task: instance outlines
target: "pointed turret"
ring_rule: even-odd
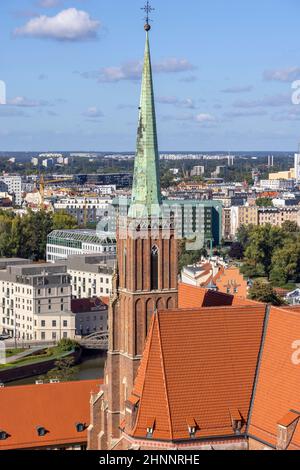
[[[135,159],[134,178],[132,192],[132,199],[129,214],[130,218],[140,216],[145,213],[145,207],[148,214],[157,214],[157,209],[161,202],[160,182],[159,173],[159,160],[155,108],[153,86],[151,60],[149,42],[149,34],[150,26],[147,24],[146,33],[146,41],[143,72],[141,97],[140,104],[139,121],[137,137],[137,147]]]

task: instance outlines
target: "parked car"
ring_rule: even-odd
[[[3,334],[5,335],[0,335],[0,341],[2,341],[7,340],[12,338],[8,335]]]

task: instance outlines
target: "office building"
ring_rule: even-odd
[[[66,260],[71,255],[98,254],[102,253],[107,254],[112,254],[116,252],[116,239],[103,231],[100,235],[96,230],[55,230],[50,233],[47,238],[46,255],[47,262],[53,262],[60,260]]]
[[[63,338],[75,338],[75,316],[71,311],[71,288],[70,279],[65,265],[33,264],[29,263],[28,260],[18,260],[1,259],[0,264],[0,328],[2,332],[20,341],[58,341]]]
[[[66,262],[68,273],[71,277],[72,295],[74,299],[97,297],[109,297],[112,290],[112,279],[116,261],[116,255],[114,254],[107,255],[103,254],[99,255],[92,254],[88,255],[82,255],[70,256]]]

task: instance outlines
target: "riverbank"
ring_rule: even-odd
[[[104,377],[104,367],[106,359],[106,353],[99,351],[83,350],[78,364],[77,365],[77,373],[74,375],[73,380],[85,380],[100,379]],[[38,378],[40,374],[32,375],[32,376],[12,381],[5,384],[7,386],[13,386],[34,384]]]
[[[82,350],[80,349],[73,350],[64,352],[58,352],[49,357],[38,358],[40,357],[32,358],[28,357],[16,363],[10,364],[2,365],[0,369],[0,382],[5,384],[13,382],[35,376],[39,376],[45,374],[55,367],[56,361],[67,357],[73,357],[76,364],[80,362],[81,358]]]

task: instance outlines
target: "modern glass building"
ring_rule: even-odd
[[[46,253],[48,262],[54,262],[60,260],[64,260],[73,255],[104,253],[111,254],[116,252],[116,241],[113,235],[109,234],[100,234],[94,230],[55,230],[50,233],[47,238],[47,244]]]

